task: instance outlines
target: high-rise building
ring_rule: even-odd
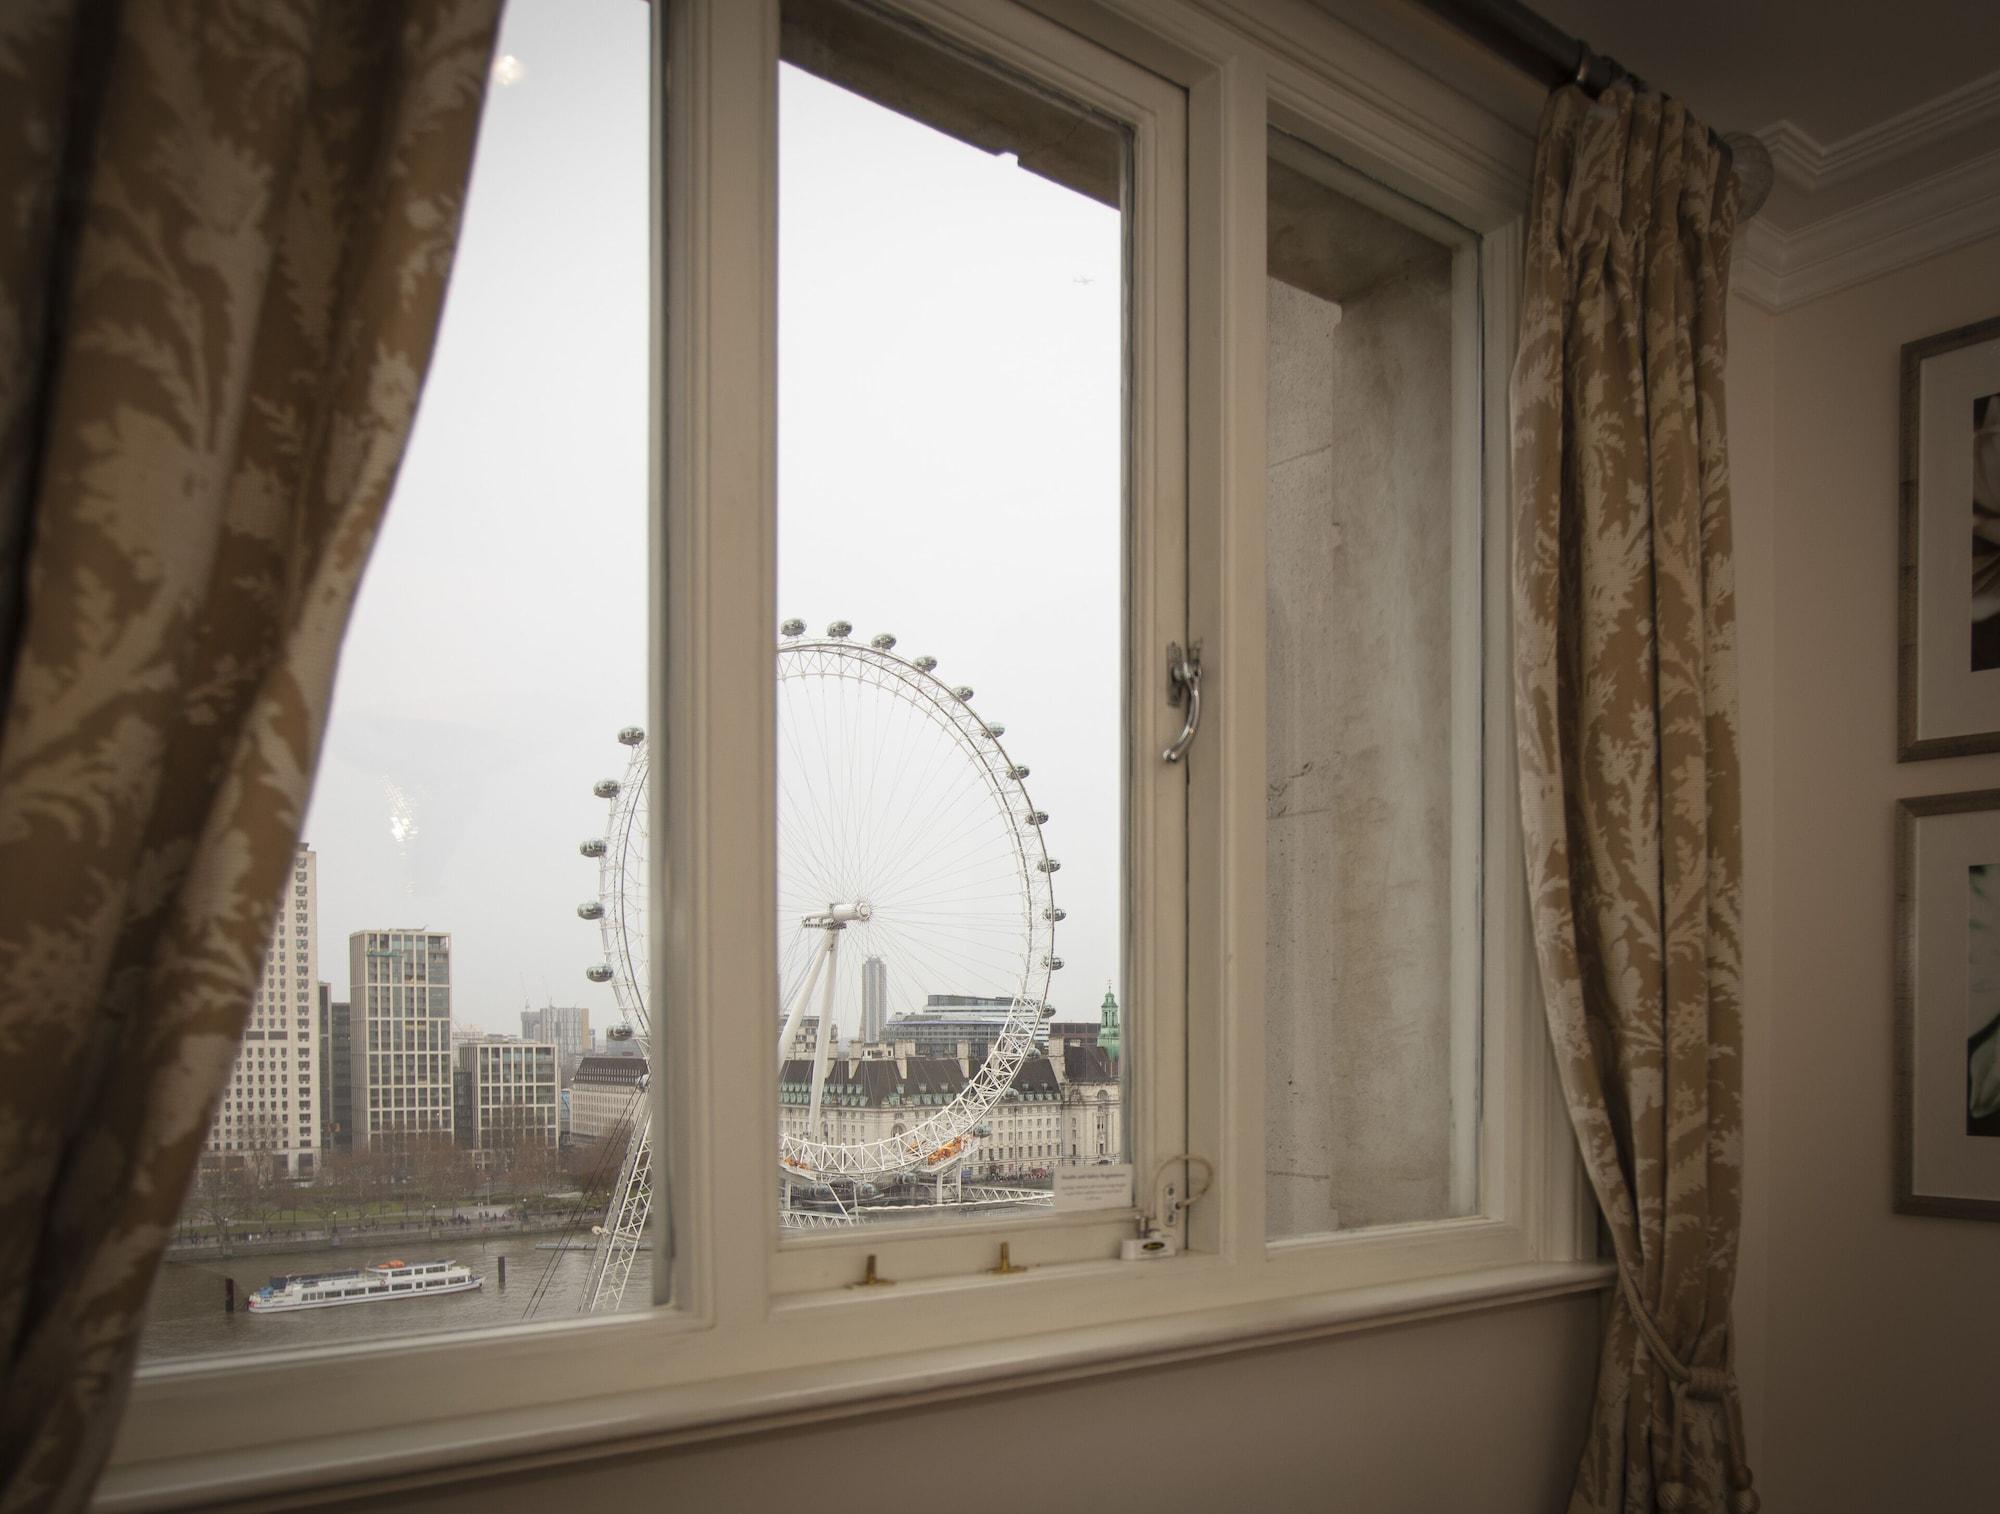
[[[887,1015],[887,983],[886,964],[881,956],[869,956],[864,960],[862,968],[862,1017],[861,1038],[864,1043],[873,1043],[880,1040]]]
[[[521,1035],[524,1040],[554,1043],[558,1050],[558,1073],[561,1086],[568,1087],[582,1058],[590,1053],[592,1046],[588,1007],[584,1006],[549,1006],[521,1011]]]
[[[352,1117],[356,1149],[406,1149],[412,1137],[449,1139],[454,1128],[451,1041],[451,936],[418,928],[395,928],[355,932],[349,937]]]
[[[316,1005],[317,963],[316,856],[308,846],[300,845],[287,878],[251,1013],[204,1151],[206,1165],[267,1162],[288,1176],[307,1177],[313,1173],[319,1141],[317,1109]]]
[[[330,983],[319,983],[318,1047],[321,1143],[322,1152],[352,1149],[352,1049],[350,1002],[332,1000]]]
[[[460,1144],[484,1152],[506,1156],[527,1148],[554,1148],[559,1142],[557,1052],[556,1044],[498,1037],[463,1043],[456,1048],[458,1085],[465,1105],[457,1110],[457,1131]]]

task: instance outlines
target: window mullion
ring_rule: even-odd
[[[763,1319],[775,1223],[771,1203],[777,1109],[766,1018],[745,1007],[777,1002],[766,903],[774,893],[774,729],[770,663],[775,610],[776,0],[685,0],[670,7],[668,117],[665,522],[664,690],[655,689],[655,726],[667,732],[660,951],[669,1130],[676,1175],[672,1203],[677,1295],[688,1310],[732,1325]]]
[[[1239,1257],[1261,1256],[1264,1240],[1264,1152],[1265,730],[1266,726],[1264,537],[1265,411],[1265,73],[1260,59],[1238,53],[1191,88],[1189,131],[1189,635],[1201,641],[1213,701],[1189,774],[1188,948],[1188,1147],[1215,1161],[1216,1200],[1190,1212],[1190,1245]]]

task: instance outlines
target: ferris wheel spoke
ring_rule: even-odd
[[[828,796],[817,793],[815,768],[808,762],[793,723],[781,720],[779,729],[791,752],[791,762],[780,761],[779,793],[781,806],[780,827],[781,855],[801,849],[808,854],[822,887],[834,886],[841,873],[837,852],[828,835],[835,809]],[[810,822],[813,816],[822,817],[817,825]]]
[[[948,850],[938,855],[914,862],[900,874],[886,881],[881,893],[883,898],[934,897],[943,880],[965,883],[992,883],[1006,879],[1014,881],[1016,894],[1024,897],[1027,890],[1025,861],[1017,856],[987,854],[968,857],[953,856]]]
[[[889,948],[932,978],[970,975],[977,981],[960,984],[960,989],[994,986],[995,979],[1016,969],[1019,960],[997,953],[980,953],[933,937],[920,944],[907,944],[898,937],[888,937]],[[949,983],[942,983],[932,992],[949,992],[953,989]]]
[[[897,829],[887,838],[881,850],[880,865],[893,873],[912,857],[931,855],[948,847],[968,827],[990,831],[1005,814],[983,801],[976,786],[961,779],[957,783],[920,796],[902,811]]]
[[[833,859],[827,839],[814,833],[804,822],[807,811],[802,800],[780,787],[779,825],[781,838],[780,887],[787,887],[797,898],[811,900],[811,908],[823,907],[829,900],[813,897],[831,890],[840,891],[846,874]]]
[[[927,841],[926,827],[960,803],[956,788],[964,782],[963,776],[951,771],[964,758],[953,742],[933,740],[923,770],[891,792],[903,797],[893,810],[877,842],[872,862],[883,873],[893,872],[898,858]]]

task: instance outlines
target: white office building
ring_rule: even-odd
[[[602,1141],[640,1122],[645,1114],[644,1090],[648,1069],[647,1060],[641,1055],[592,1055],[582,1061],[570,1086],[572,1139],[579,1143]]]
[[[529,1148],[555,1148],[558,1143],[558,1047],[553,1043],[494,1037],[459,1045],[456,1049],[464,1107],[457,1110],[459,1143],[484,1153],[507,1155]]]
[[[393,928],[355,932],[349,938],[353,1124],[358,1149],[402,1149],[411,1137],[451,1139],[454,1129],[451,1017],[450,935],[417,928]]]
[[[253,1004],[234,1065],[204,1149],[205,1166],[266,1160],[289,1176],[310,1177],[315,1169],[319,1139],[317,1031],[317,925],[316,856],[309,847],[301,845],[289,870]]]

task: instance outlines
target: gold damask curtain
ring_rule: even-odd
[[[115,1433],[151,1282],[234,1056],[303,817],[345,622],[411,427],[452,260],[500,0],[12,0],[0,5],[0,544],[0,1231],[0,1512],[83,1508]]]
[[[1678,103],[1619,86],[1595,102],[1574,87],[1553,95],[1542,120],[1529,218],[1521,341],[1513,377],[1516,696],[1527,863],[1542,983],[1565,1094],[1620,1270],[1602,1348],[1594,1412],[1571,1500],[1571,1511],[1756,1510],[1730,1354],[1730,1314],[1741,1214],[1740,834],[1729,491],[1724,426],[1725,298],[1736,207],[1726,152]]]

